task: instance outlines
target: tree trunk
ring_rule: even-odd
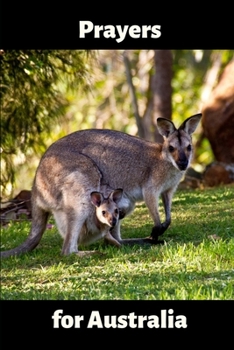
[[[169,50],[154,50],[154,64],[155,74],[151,77],[149,77],[148,84],[149,94],[144,113],[140,115],[138,106],[138,102],[135,88],[133,83],[128,52],[124,50],[123,59],[125,66],[126,75],[131,97],[133,111],[138,129],[138,135],[143,138],[158,142],[163,142],[162,137],[158,132],[156,126],[156,119],[160,116],[171,120],[172,109],[172,105],[171,101],[172,95],[171,81],[172,77],[172,52]],[[148,57],[144,57],[146,62],[148,58]],[[142,61],[141,63],[142,67],[144,65]]]
[[[127,81],[129,86],[130,93],[132,104],[133,111],[138,129],[138,135],[142,138],[146,137],[145,136],[144,133],[144,129],[142,123],[142,119],[139,113],[138,105],[135,88],[132,79],[131,69],[130,66],[130,62],[126,51],[124,51],[123,55],[123,59],[125,67]]]
[[[155,73],[153,77],[152,86],[154,108],[153,113],[153,122],[156,126],[156,121],[159,116],[164,118],[171,119],[172,111],[172,89],[171,85],[172,75],[172,61],[173,63],[172,54],[172,50],[155,50],[154,62],[155,68]],[[162,136],[158,132],[157,128],[155,128],[155,133],[154,137],[156,142],[162,142]]]

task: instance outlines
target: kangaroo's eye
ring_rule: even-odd
[[[117,209],[115,209],[115,214],[118,214],[119,212],[119,210]]]
[[[169,149],[169,152],[172,152],[176,149],[174,147],[170,145],[168,149]]]
[[[187,148],[188,151],[191,151],[192,148],[191,145],[188,145]]]
[[[103,216],[107,215],[106,214],[106,211],[102,211]]]

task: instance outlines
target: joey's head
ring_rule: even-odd
[[[116,224],[119,218],[119,214],[118,203],[121,199],[122,198],[123,190],[121,189],[117,189],[113,191],[112,191],[106,199],[101,192],[92,192],[91,195],[91,202],[96,208],[96,215],[98,222],[104,224],[112,228],[116,225]]]
[[[174,167],[181,171],[185,171],[189,166],[192,159],[193,154],[192,139],[192,134],[196,129],[199,122],[203,114],[197,114],[185,120],[179,128],[177,129],[172,121],[164,118],[157,118],[157,125],[159,133],[163,136],[164,140],[162,150],[162,155],[163,159],[168,161],[172,163]]]

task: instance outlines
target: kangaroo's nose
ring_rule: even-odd
[[[180,170],[186,170],[186,169],[188,165],[188,160],[181,160],[183,161],[178,161],[178,163],[177,164]]]
[[[186,169],[188,165],[188,158],[186,156],[184,152],[180,152],[179,155],[177,163],[178,166],[181,171],[186,170]]]

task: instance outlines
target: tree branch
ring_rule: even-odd
[[[127,82],[129,86],[131,99],[132,101],[133,112],[136,120],[136,122],[138,129],[138,135],[143,138],[144,138],[144,130],[142,124],[141,117],[139,113],[138,105],[137,101],[135,88],[133,84],[131,71],[130,62],[126,51],[124,51],[123,54],[123,59],[125,67]]]

